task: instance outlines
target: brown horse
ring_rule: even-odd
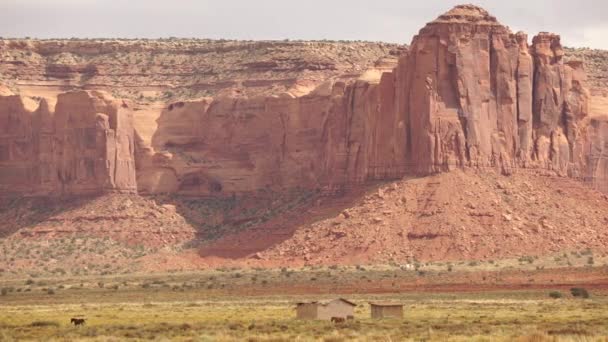
[[[76,326],[84,325],[86,321],[86,319],[82,318],[71,318],[71,324],[74,324]]]

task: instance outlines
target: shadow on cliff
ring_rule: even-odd
[[[208,165],[201,161],[210,156],[200,153],[210,147],[200,145],[200,133],[193,127],[183,127],[184,119],[194,122],[205,121],[200,118],[201,104],[177,102],[169,105],[156,120],[158,127],[151,139],[151,150],[155,153],[148,161],[155,173],[154,182],[150,188],[156,192],[177,193],[181,195],[152,196],[157,203],[173,210],[195,229],[197,236],[185,246],[189,248],[200,248],[200,256],[233,259],[241,259],[265,250],[292,236],[302,218],[310,216],[309,211],[314,208],[320,196],[318,191],[303,189],[289,189],[281,190],[263,189],[249,193],[234,194],[226,192],[221,181],[207,172]],[[234,160],[240,160],[241,156],[237,155],[227,146],[224,155],[218,157]],[[188,165],[187,169],[181,166],[176,160]],[[143,153],[143,143],[137,147]],[[175,128],[176,122],[181,124],[180,129]]]
[[[248,258],[258,258],[258,254],[272,248],[293,237],[300,227],[340,215],[345,210],[351,207],[366,194],[370,187],[365,187],[338,194],[327,195],[317,192],[301,201],[286,206],[290,209],[281,211],[273,207],[266,211],[275,213],[262,222],[254,218],[253,224],[249,219],[244,218],[240,220],[236,217],[226,222],[233,229],[226,229],[227,234],[220,235],[217,239],[204,241],[200,243],[199,255],[203,258],[217,258],[234,260]]]
[[[288,239],[295,231],[295,223],[298,219],[298,214],[306,213],[312,208],[318,200],[318,193],[314,191],[296,190],[291,189],[284,192],[260,192],[230,196],[219,195],[211,197],[173,195],[169,196],[151,196],[157,204],[169,208],[173,207],[176,213],[181,217],[186,220],[187,224],[196,230],[196,238],[186,244],[186,248],[201,248],[201,257],[213,257],[239,259],[266,249],[281,241],[281,237]],[[221,247],[231,239],[252,233],[257,232],[266,236],[255,239],[246,237],[246,243],[231,243],[226,247]]]
[[[33,227],[43,223],[47,223],[52,227],[53,218],[63,213],[80,208],[99,197],[100,196],[80,196],[82,197],[64,198],[40,197],[9,197],[0,199],[0,239],[7,238],[15,234],[21,233],[22,235],[27,236],[22,230],[26,228]]]

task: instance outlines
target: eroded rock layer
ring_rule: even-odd
[[[127,104],[118,104],[96,93],[78,92],[60,95],[54,112],[43,100],[38,108],[28,107],[24,98],[7,94],[0,99],[2,138],[0,145],[0,183],[6,191],[20,193],[70,193],[138,190],[143,193],[173,193],[198,196],[226,196],[242,192],[298,187],[337,189],[375,179],[395,179],[409,173],[425,175],[461,167],[496,168],[507,175],[521,168],[535,168],[586,180],[607,192],[608,119],[589,114],[584,64],[576,61],[565,62],[559,36],[547,33],[536,35],[529,46],[527,34],[512,32],[481,8],[469,4],[454,8],[423,28],[399,59],[383,59],[356,79],[331,78],[324,82],[315,82],[316,89],[304,92],[285,91],[248,97],[238,91],[192,100],[166,103],[156,113],[149,107],[140,107],[133,120]],[[254,66],[274,68],[271,64]]]
[[[363,182],[369,178],[400,177],[404,172],[404,141],[401,134],[403,126],[395,115],[393,81],[391,74],[386,74],[379,85],[361,81],[348,84],[341,82],[329,83],[309,96],[299,97],[284,96],[265,98],[243,99],[223,98],[171,104],[161,115],[158,121],[159,127],[152,139],[152,147],[137,157],[142,170],[138,175],[139,189],[146,192],[175,192],[194,195],[207,195],[277,188],[335,186]]]
[[[132,192],[136,191],[133,128],[131,115],[126,108],[102,93],[81,91],[59,95],[55,111],[51,110],[44,99],[38,104],[15,95],[0,97],[0,189],[3,194],[69,195],[95,194],[111,191]]]
[[[562,62],[563,52],[557,35],[542,33],[535,37],[530,47],[525,33],[512,33],[484,10],[467,5],[457,7],[427,25],[414,40],[408,53],[402,56],[397,67],[376,80],[359,81],[348,84],[336,83],[302,98],[285,97],[243,100],[223,99],[185,104],[162,116],[157,133],[162,138],[153,142],[155,150],[171,150],[171,161],[162,158],[162,172],[168,172],[166,166],[173,163],[171,184],[179,188],[180,178],[188,179],[186,187],[223,183],[227,191],[252,190],[267,186],[322,185],[337,186],[375,179],[397,178],[409,172],[424,174],[446,171],[456,167],[496,167],[508,174],[517,168],[543,168],[565,176],[586,177],[599,185],[605,178],[604,160],[600,120],[588,131],[588,94],[584,86],[586,75],[580,62]],[[155,184],[148,183],[144,188],[155,191]],[[171,125],[163,129],[164,116]]]

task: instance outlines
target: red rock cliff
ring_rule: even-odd
[[[134,122],[128,109],[96,93],[80,92],[61,95],[53,115],[44,101],[38,109],[27,108],[21,98],[8,95],[0,99],[2,138],[0,145],[0,185],[15,192],[75,193],[105,191],[132,191],[137,188],[143,193],[176,193],[188,195],[229,195],[234,193],[294,187],[319,188],[338,188],[376,179],[400,178],[407,173],[426,174],[445,171],[458,167],[496,168],[507,175],[519,168],[535,168],[586,179],[606,191],[607,175],[606,119],[589,118],[585,71],[581,62],[563,62],[563,52],[558,35],[542,33],[534,37],[530,47],[525,33],[513,33],[480,7],[463,5],[454,8],[423,28],[414,39],[409,50],[392,62],[383,61],[356,80],[331,78],[303,96],[284,91],[272,96],[247,97],[236,92],[201,99],[165,104],[155,124],[141,129],[141,120],[149,120],[145,110]]]
[[[171,107],[161,117],[154,145],[155,150],[170,151],[171,158],[157,158],[159,173],[154,179],[171,178],[172,188],[162,188],[144,179],[144,189],[206,193],[210,187],[229,191],[250,190],[275,186],[338,186],[370,180],[400,177],[409,172],[423,174],[445,171],[457,167],[495,167],[509,174],[515,168],[543,168],[564,175],[598,178],[597,167],[589,167],[585,145],[603,134],[586,136],[587,92],[584,87],[585,74],[581,63],[563,63],[559,36],[543,33],[535,37],[530,48],[525,33],[513,33],[482,9],[471,5],[458,6],[427,25],[414,39],[409,52],[402,56],[397,67],[391,72],[385,72],[378,81],[357,81],[349,84],[331,83],[302,98],[217,99]]]
[[[587,93],[583,86],[585,75],[580,64],[562,62],[563,53],[558,36],[542,33],[534,38],[532,47],[528,47],[526,34],[521,33],[513,34],[482,9],[471,5],[458,6],[427,25],[413,41],[404,74],[398,75],[406,79],[407,86],[400,95],[404,97],[408,131],[408,156],[414,172],[425,173],[445,170],[455,166],[498,166],[508,173],[514,167],[539,167],[551,169],[563,174],[574,174],[579,167],[581,152],[577,145],[580,134],[579,122],[587,115]]]
[[[94,194],[111,191],[136,192],[133,131],[131,116],[126,108],[102,93],[80,91],[59,95],[54,112],[43,99],[39,104],[19,96],[0,96],[0,189],[5,194],[58,195]]]

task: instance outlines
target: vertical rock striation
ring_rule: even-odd
[[[127,108],[102,93],[80,91],[59,95],[54,113],[50,109],[48,104],[44,99],[38,104],[28,99],[17,96],[0,97],[0,188],[4,194],[53,195],[70,195],[97,194],[110,191],[133,192],[137,190],[135,175],[133,129],[131,116]]]
[[[405,90],[406,114],[408,122],[408,134],[411,144],[408,155],[414,171],[418,173],[440,172],[454,166],[497,167],[509,174],[513,167],[541,167],[551,169],[565,175],[576,173],[581,152],[577,147],[580,121],[587,115],[587,93],[583,86],[585,75],[580,63],[562,63],[563,52],[557,35],[542,33],[535,37],[530,48],[527,42],[527,36],[520,32],[515,34],[500,24],[484,10],[471,4],[456,7],[422,29],[412,44],[405,77],[408,85]]]

